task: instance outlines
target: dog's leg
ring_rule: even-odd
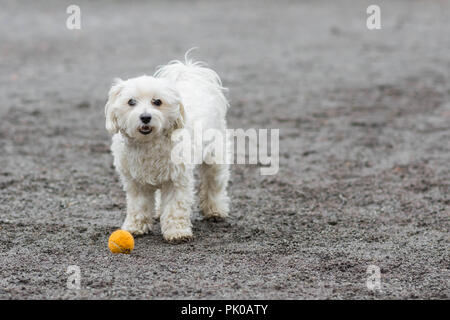
[[[161,192],[159,189],[155,191],[155,209],[154,218],[155,220],[159,220],[161,215]]]
[[[153,215],[155,208],[154,188],[150,186],[145,186],[139,185],[129,180],[125,185],[127,204],[127,216],[122,226],[122,230],[126,230],[135,235],[147,234],[151,229],[153,221]]]
[[[191,209],[193,204],[193,172],[189,172],[189,176],[185,176],[174,183],[175,182],[168,182],[162,185],[161,190],[161,214],[160,219],[161,229],[164,239],[171,242],[179,242],[188,241],[192,239]]]
[[[225,218],[228,216],[229,208],[229,198],[226,189],[229,178],[229,166],[225,164],[210,164],[203,163],[200,167],[201,174],[200,195],[199,193],[200,201],[200,205],[203,215],[206,219],[220,220]]]

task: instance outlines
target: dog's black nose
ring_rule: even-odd
[[[144,124],[148,124],[151,120],[151,115],[147,113],[140,115],[140,119]]]

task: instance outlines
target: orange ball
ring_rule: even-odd
[[[108,242],[108,246],[111,252],[114,253],[119,253],[130,254],[134,247],[134,239],[132,235],[128,231],[122,230],[115,230],[110,236]]]

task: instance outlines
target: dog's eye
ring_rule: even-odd
[[[159,99],[153,99],[152,102],[152,104],[156,106],[160,106],[162,103],[163,102]]]
[[[129,101],[128,99],[128,104],[129,106],[133,106],[137,104],[136,100],[134,99],[130,99]]]

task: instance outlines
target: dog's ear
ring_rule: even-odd
[[[115,78],[113,82],[112,86],[109,92],[109,95],[108,100],[105,106],[106,125],[106,129],[112,134],[116,133],[120,130],[119,129],[116,116],[112,109],[112,105],[114,104],[116,99],[120,93],[123,88],[123,81],[119,78]]]
[[[185,120],[186,120],[186,116],[183,104],[180,101],[179,105],[179,109],[180,115],[175,122],[175,129],[180,129],[184,128]]]

